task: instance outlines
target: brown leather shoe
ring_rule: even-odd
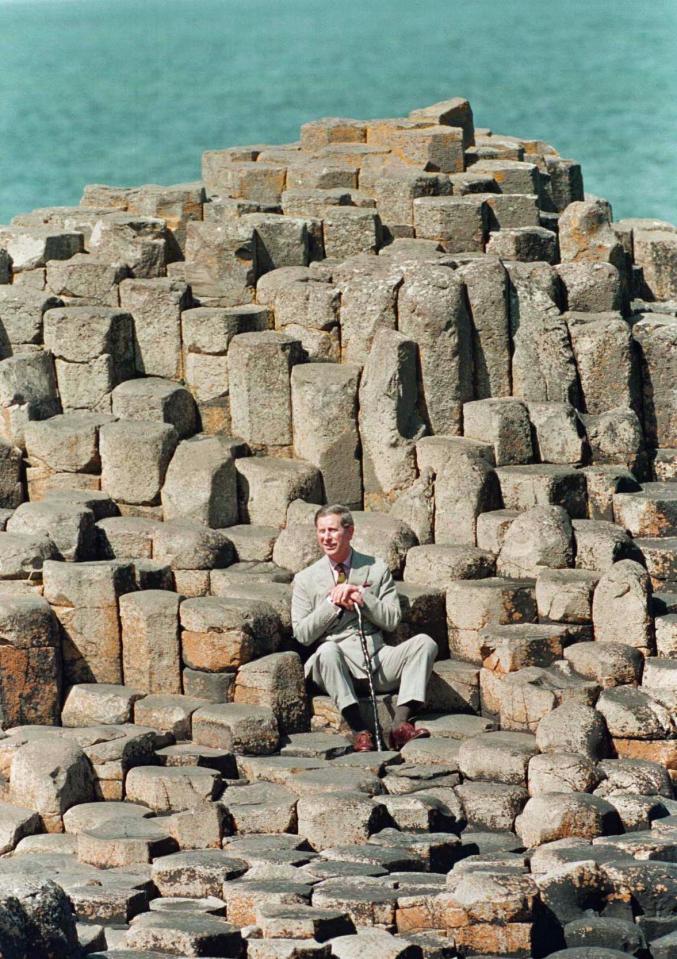
[[[409,741],[420,738],[426,738],[430,737],[430,731],[422,727],[416,728],[412,723],[404,722],[391,730],[390,735],[390,745],[393,750],[400,751]]]
[[[375,747],[371,732],[364,730],[353,735],[353,750],[356,752],[361,752],[374,751]]]

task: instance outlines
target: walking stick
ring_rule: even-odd
[[[373,713],[375,735],[377,751],[380,752],[384,751],[383,741],[378,713],[378,706],[373,681],[371,662],[371,658],[369,654],[366,637],[364,633],[361,608],[356,603],[354,607],[356,612],[358,623],[358,629],[365,666],[367,674],[370,697]]]

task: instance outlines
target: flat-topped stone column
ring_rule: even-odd
[[[294,434],[294,451],[296,455],[319,468],[322,474],[325,498],[330,503],[338,502],[353,508],[360,508],[362,501],[362,484],[357,423],[357,395],[360,369],[356,366],[332,364],[311,363],[298,365],[292,370],[291,385]]]
[[[270,331],[239,334],[232,341],[228,356],[232,427],[233,433],[255,447],[287,448],[292,442],[291,392],[290,379],[292,367],[302,359],[300,341],[284,334]]]

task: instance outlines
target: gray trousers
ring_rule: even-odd
[[[376,693],[398,691],[398,706],[410,702],[425,702],[427,686],[438,649],[434,640],[426,634],[419,634],[396,646],[381,646],[372,656],[373,681]],[[312,665],[311,674],[313,681],[329,695],[340,711],[358,702],[352,678],[367,679],[367,673],[352,647],[355,641],[349,640],[350,650],[342,651],[342,643],[327,641],[320,645]]]

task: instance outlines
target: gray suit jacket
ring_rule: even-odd
[[[343,654],[359,669],[363,669],[363,659],[358,631],[357,617],[355,613],[344,610],[341,616],[327,598],[335,583],[329,558],[323,557],[296,575],[293,583],[292,606],[292,625],[296,640],[304,646],[330,641],[340,643]],[[401,613],[399,598],[389,569],[383,561],[353,550],[351,568],[347,582],[364,587],[363,624],[370,656],[385,644],[380,630],[392,631],[400,623]],[[306,661],[305,671],[307,676],[311,670],[317,651]]]

